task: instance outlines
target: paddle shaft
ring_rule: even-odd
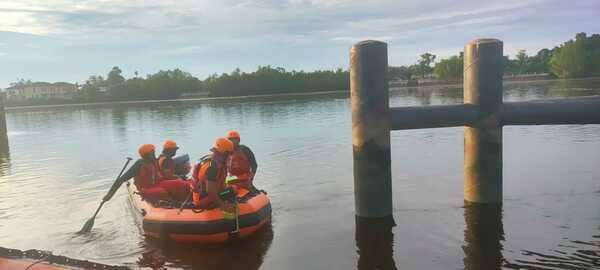
[[[106,201],[103,200],[100,204],[92,217],[92,219],[96,219],[95,218],[99,212],[103,205]]]
[[[184,207],[189,201],[192,197],[193,192],[191,190],[190,193],[186,199],[181,205],[179,209],[178,214],[182,214],[180,213],[182,212]]]
[[[123,167],[119,173],[116,179],[115,178],[115,183],[120,180],[120,178],[128,165],[132,159],[133,158],[127,157],[127,160]],[[107,194],[108,196],[111,192],[115,192],[117,191],[113,191],[112,185],[111,188]],[[103,203],[108,200],[105,200],[103,199],[102,203],[100,204],[99,208],[102,207]],[[96,214],[98,211],[97,209]],[[114,182],[113,185],[115,185]],[[112,197],[112,196],[113,195],[109,196]]]
[[[107,200],[102,199],[102,201],[96,210],[93,216],[85,223],[83,227],[79,232],[80,233],[86,233],[90,231],[93,226],[94,220],[102,207]],[[115,182],[120,180],[119,179],[128,165],[129,163],[132,159],[128,157],[126,162],[115,181]],[[111,192],[110,190],[109,193]]]
[[[240,229],[239,226],[239,206],[237,202],[237,197],[236,200],[236,204],[235,208],[236,216],[236,228],[235,232],[238,233],[239,233]]]

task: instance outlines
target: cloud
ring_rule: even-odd
[[[207,49],[209,47],[205,46],[197,45],[193,45],[191,46],[186,46],[182,47],[165,49],[158,50],[154,53],[157,55],[168,56],[185,55],[196,54],[201,52]]]
[[[252,67],[263,64],[280,65],[289,68],[318,68],[347,66],[347,50],[351,44],[363,39],[379,39],[389,42],[390,64],[412,63],[419,53],[427,51],[443,55],[453,51],[457,52],[471,39],[485,36],[504,39],[508,54],[522,44],[531,52],[545,46],[553,46],[580,31],[597,31],[600,3],[596,0],[583,0],[572,3],[559,0],[515,0],[493,1],[469,0],[462,1],[448,0],[423,1],[419,0],[218,0],[86,0],[19,0],[0,2],[0,40],[6,44],[0,48],[7,54],[3,59],[13,69],[7,70],[0,67],[0,86],[5,78],[26,77],[36,78],[45,75],[24,67],[38,66],[51,65],[68,76],[77,72],[91,74],[118,64],[128,64],[131,69],[148,70],[178,67],[199,70],[203,74],[214,67],[214,72],[228,71],[238,66]],[[36,49],[26,48],[22,44],[32,44]]]

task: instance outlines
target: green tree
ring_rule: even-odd
[[[552,56],[552,51],[548,49],[544,48],[546,49],[542,49],[534,56],[532,56],[528,58],[528,72],[533,73],[549,73],[550,71],[550,60]]]
[[[586,55],[587,63],[586,67],[588,72],[588,76],[600,76],[600,34],[594,34],[591,36],[586,38]]]
[[[586,62],[585,39],[580,37],[575,40],[576,41],[570,40],[564,43],[555,53],[550,61],[552,73],[561,78],[574,78],[586,76]]]
[[[448,79],[462,79],[463,75],[463,53],[461,52],[459,56],[452,56],[447,59],[443,59],[438,63],[434,67],[433,71],[439,78]]]
[[[107,76],[107,86],[109,87],[113,87],[122,83],[125,82],[125,78],[121,75],[122,71],[121,70],[118,66],[114,66],[109,72]]]
[[[525,50],[519,50],[516,56],[516,66],[519,74],[529,73],[528,72],[528,66],[529,58]]]
[[[9,84],[11,87],[16,86],[25,86],[29,85],[33,83],[31,79],[28,79],[26,80],[22,78],[19,79],[18,78],[16,82],[12,82]]]
[[[418,68],[418,74],[419,74],[424,78],[425,75],[431,73],[433,69],[431,66],[435,61],[436,55],[430,54],[432,53],[426,52],[428,53],[421,54],[417,64]]]
[[[390,66],[388,70],[388,72],[390,80],[400,79],[403,80],[409,80],[413,74],[413,72],[409,67],[405,66],[393,67],[395,66]]]
[[[319,91],[345,90],[349,89],[349,72],[341,69],[308,72],[300,71],[288,71],[281,67],[259,66],[255,72],[248,73],[242,72],[237,68],[229,74],[225,73],[220,75],[214,74],[210,76],[200,84],[202,88],[209,91],[211,96],[230,96],[285,93]]]

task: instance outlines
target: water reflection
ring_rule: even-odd
[[[504,233],[502,219],[502,206],[495,204],[477,204],[465,202],[464,211],[464,216],[466,227],[464,234],[464,244],[463,249],[465,256],[463,261],[466,270],[501,269],[504,260],[502,252],[503,248],[502,241],[504,241]]]
[[[10,152],[8,138],[6,134],[1,134],[0,137],[0,177],[4,176],[9,174],[10,164]]]
[[[268,250],[273,240],[273,229],[271,224],[267,224],[253,235],[244,239],[224,245],[204,246],[196,246],[184,245],[173,243],[161,243],[153,239],[147,239],[145,247],[147,251],[143,253],[137,262],[140,267],[149,267],[155,269],[164,269],[162,267],[182,269],[210,269],[237,270],[242,269],[246,270],[259,269],[263,262],[264,257]]]
[[[524,259],[516,259],[512,262],[506,265],[507,268],[516,269],[576,269],[587,270],[600,269],[600,235],[595,235],[591,237],[595,240],[588,241],[572,240],[565,239],[565,242],[560,244],[555,248],[546,253],[527,250],[522,250],[521,254],[530,258]]]
[[[112,125],[116,134],[118,138],[121,138],[125,140],[127,139],[127,127],[128,121],[127,117],[128,109],[126,106],[116,105],[111,109],[111,113]]]
[[[362,270],[382,270],[397,269],[393,256],[393,240],[394,236],[392,230],[395,225],[395,223],[392,216],[381,218],[363,218],[356,216],[355,220],[356,226],[356,243],[359,256],[357,269]]]

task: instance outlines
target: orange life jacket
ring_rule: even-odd
[[[192,178],[194,182],[195,187],[197,187],[193,194],[193,200],[196,206],[199,199],[205,195],[207,191],[206,188],[207,183],[206,173],[210,166],[213,161],[211,157],[206,157],[201,160],[201,162],[195,165],[192,171]],[[217,184],[219,191],[225,190],[226,184],[225,180],[227,175],[227,171],[226,167],[221,165],[222,164],[217,164]]]
[[[251,171],[250,163],[248,158],[245,153],[240,149],[242,148],[237,148],[229,157],[227,163],[228,170],[231,175],[239,176],[246,175]]]
[[[143,189],[152,186],[158,182],[159,178],[159,174],[156,162],[150,163],[143,163],[140,167],[137,173],[134,177],[134,184],[136,185],[137,189],[141,191]]]

